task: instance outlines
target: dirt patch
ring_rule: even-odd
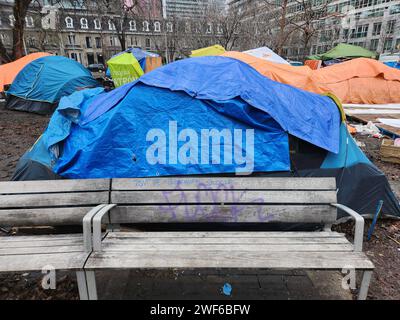
[[[4,102],[0,102],[0,181],[10,180],[19,158],[31,147],[44,131],[47,126],[49,120],[49,116],[44,116],[28,113],[8,110],[4,108]]]

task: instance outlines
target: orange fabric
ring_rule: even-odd
[[[324,68],[316,70],[314,72],[319,81],[325,85],[341,99],[343,103],[366,104],[381,104],[396,103],[400,102],[400,70],[389,67],[378,61],[366,58],[358,58]]]
[[[12,84],[13,81],[19,72],[28,64],[34,60],[45,56],[49,56],[50,54],[42,52],[33,53],[23,57],[13,62],[6,64],[0,66],[0,92],[4,92],[4,86]]]
[[[145,73],[147,73],[161,66],[162,66],[162,58],[160,57],[147,57],[146,60],[146,68]]]
[[[297,67],[270,62],[239,52],[227,52],[222,55],[243,61],[248,64],[265,76],[275,81],[291,85],[298,88],[320,94],[325,93],[332,93],[340,99],[342,103],[384,104],[400,102],[400,70],[389,67],[378,61],[366,58],[362,58],[354,59],[327,67],[315,70],[311,70],[308,66],[301,67]]]
[[[315,70],[321,68],[322,60],[307,60],[304,62],[304,66],[305,65],[309,67],[313,70]]]
[[[240,52],[230,51],[221,55],[224,56],[234,58],[243,61],[251,66],[263,75],[275,81],[291,85],[295,87],[320,94],[329,92],[329,89],[318,83],[313,77],[313,71],[307,66],[294,66],[283,64],[279,64],[271,62]]]

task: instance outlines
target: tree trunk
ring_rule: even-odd
[[[15,0],[13,11],[14,18],[15,20],[13,30],[13,47],[12,54],[14,59],[19,59],[25,55],[24,45],[24,41],[25,19],[27,14],[28,8],[32,0]]]
[[[281,17],[279,25],[279,36],[277,48],[277,54],[282,56],[284,43],[286,41],[284,36],[286,25],[286,20],[287,6],[288,0],[283,0],[282,4],[281,5]]]

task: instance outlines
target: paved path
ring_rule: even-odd
[[[266,299],[270,300],[283,299],[352,299],[352,294],[341,287],[342,276],[339,272],[315,271],[311,272],[297,271],[239,271],[225,272],[216,270],[199,272],[189,271],[135,271],[103,272],[97,273],[98,294],[100,299],[169,299],[176,300],[193,299],[197,300],[214,299]],[[232,297],[225,296],[222,292],[222,288],[225,283],[229,283],[232,287]]]

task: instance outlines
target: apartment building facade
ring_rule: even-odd
[[[160,54],[164,57],[168,56],[168,61],[174,60],[183,54],[188,55],[192,49],[196,49],[187,39],[194,28],[187,28],[188,23],[196,23],[195,17],[191,20],[176,18],[167,19],[163,18],[162,6],[156,12],[152,6],[150,13],[142,10],[138,13],[127,14],[119,9],[106,12],[97,7],[94,0],[94,6],[89,8],[83,5],[74,5],[60,5],[60,1],[44,1],[40,9],[32,8],[27,14],[25,26],[24,45],[26,54],[39,51],[46,51],[54,54],[66,56],[87,65],[100,63],[104,64],[110,57],[122,50],[122,48],[137,47]],[[0,0],[1,13],[0,18],[0,33],[2,42],[7,49],[11,51],[12,42],[13,14],[12,10],[13,0]],[[211,29],[207,24],[198,36],[209,38],[212,45],[213,31],[217,32],[217,27]],[[121,40],[125,42],[125,46],[122,46]]]
[[[289,59],[296,60],[303,60],[305,56],[325,52],[339,43],[355,44],[379,53],[388,53],[400,50],[400,0],[311,0],[307,1],[299,0],[233,0],[228,3],[229,10],[248,11],[249,15],[245,15],[244,20],[254,19],[254,15],[263,16],[263,20],[270,25],[269,32],[265,38],[265,44],[274,47],[274,43],[267,38],[272,39],[279,34],[280,23],[283,13],[289,34],[282,48],[282,55]],[[306,47],[302,41],[305,29],[309,34],[309,41]],[[312,25],[305,20],[313,17]]]

